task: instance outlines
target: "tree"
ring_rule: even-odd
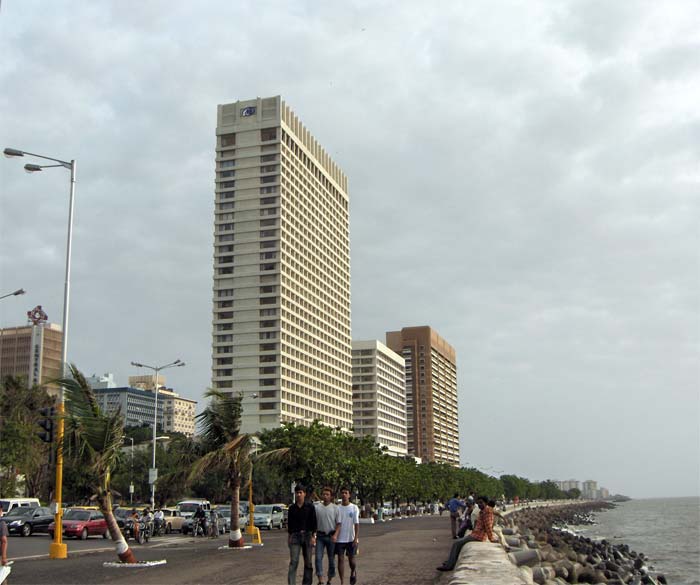
[[[43,387],[36,386],[28,387],[22,378],[6,376],[0,387],[0,440],[2,447],[0,451],[0,495],[13,496],[22,488],[26,496],[38,496],[48,500],[49,458],[52,446],[42,442],[37,435],[40,408],[53,406],[54,402]],[[23,486],[19,479],[24,478]]]
[[[252,435],[240,433],[241,417],[241,395],[234,396],[215,389],[209,389],[204,395],[211,400],[206,409],[197,417],[202,430],[201,438],[205,454],[194,463],[188,478],[192,480],[209,472],[224,472],[225,481],[231,495],[231,523],[228,546],[232,548],[244,547],[244,541],[240,528],[239,510],[240,496],[240,489],[244,479],[250,477],[252,462],[251,456],[254,446]]]
[[[135,557],[119,528],[113,513],[112,504],[111,475],[119,457],[124,438],[123,417],[119,412],[111,415],[104,414],[99,407],[94,393],[82,374],[75,365],[71,365],[71,377],[61,379],[57,381],[64,389],[66,402],[64,443],[63,447],[65,458],[82,467],[85,480],[92,490],[106,521],[109,532],[120,561],[127,563],[136,563]]]

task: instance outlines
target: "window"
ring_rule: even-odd
[[[232,263],[234,260],[234,256],[223,256],[218,259],[218,263],[222,264],[227,263]]]
[[[259,356],[259,362],[262,363],[268,363],[275,362],[277,358],[275,355],[263,355]]]
[[[235,228],[233,223],[225,223],[220,225],[216,227],[218,227],[219,231],[231,231]]]
[[[277,350],[278,345],[275,343],[264,343],[259,345],[259,350],[262,351],[272,351]]]
[[[219,193],[219,198],[222,199],[230,199],[234,198],[235,194],[235,191],[227,191]]]
[[[277,257],[277,252],[264,252],[260,254],[260,260],[267,260],[276,259]]]
[[[276,269],[276,263],[263,263],[265,264],[260,264],[260,270],[263,271],[271,271]]]
[[[225,171],[221,171],[219,174],[219,178],[225,178],[234,177],[235,175],[235,171],[233,170],[227,170]]]
[[[276,226],[277,223],[275,218],[271,219],[264,219],[260,220],[260,228],[265,227]]]
[[[233,340],[233,335],[229,334],[225,334],[223,335],[217,335],[216,337],[216,341],[219,342],[229,342]]]
[[[261,129],[260,133],[260,137],[261,141],[265,141],[276,140],[277,136],[277,128],[269,128],[267,129]]]
[[[260,289],[260,293],[262,294],[271,293],[275,293],[276,291],[276,287],[274,286],[261,286]]]
[[[261,205],[272,205],[277,203],[277,198],[275,197],[267,197],[265,198],[261,198]]]
[[[222,289],[217,291],[217,297],[232,297],[233,295],[233,289]]]
[[[218,209],[221,210],[226,210],[233,209],[235,204],[234,202],[226,202],[224,203],[219,203],[218,205]]]
[[[260,189],[260,193],[263,194],[276,193],[277,191],[277,186],[269,186],[265,187],[261,187]]]
[[[277,244],[275,241],[262,241],[264,242],[260,242],[259,248],[262,249],[276,248]]]
[[[273,154],[269,155],[264,155],[260,157],[260,161],[261,163],[268,162],[276,161],[277,160],[277,156],[276,154]]]
[[[260,305],[266,305],[275,304],[277,300],[276,297],[264,297],[260,299]]]
[[[234,246],[231,244],[228,245],[220,246],[218,248],[218,253],[234,252]]]
[[[261,238],[268,237],[275,237],[277,234],[277,230],[261,230],[260,232],[260,236]]]
[[[264,321],[260,321],[260,328],[266,328],[275,327],[277,323],[275,320],[266,320]]]
[[[216,363],[217,361],[217,365],[230,365],[234,362],[232,357],[228,357],[226,358],[217,358]]]
[[[277,165],[265,165],[267,166],[262,166],[260,170],[261,170],[262,173],[275,172],[279,169]]]
[[[221,161],[220,164],[220,168],[230,168],[235,166],[235,160],[227,160],[225,161]]]
[[[259,335],[259,339],[263,340],[268,339],[276,339],[277,337],[277,332],[275,331],[271,331],[267,332],[260,332]]]
[[[278,177],[275,175],[269,175],[271,176],[267,176],[261,177],[260,182],[263,183],[272,183],[278,180]]]
[[[226,242],[233,241],[234,239],[234,235],[232,234],[223,234],[225,235],[221,235],[217,236],[217,241],[220,242]]]
[[[262,386],[273,386],[277,383],[276,379],[261,379],[259,382],[261,387]]]
[[[227,182],[223,182],[220,184],[220,188],[226,189],[235,187],[235,181],[225,181]],[[273,179],[275,178],[273,177],[272,177]]]
[[[221,135],[220,137],[220,141],[221,147],[234,146],[235,144],[235,134],[231,134]]]

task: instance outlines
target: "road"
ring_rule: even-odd
[[[15,560],[10,581],[12,585],[35,584],[109,584],[170,585],[206,583],[210,585],[237,583],[247,585],[281,585],[287,582],[288,553],[285,531],[262,532],[263,547],[235,551],[221,548],[227,539],[194,539],[176,534],[154,539],[147,545],[135,545],[134,550],[139,561],[165,559],[167,564],[149,568],[107,568],[102,563],[118,560],[109,541],[93,538],[83,541],[68,541],[69,558],[64,560],[49,560],[46,554],[49,542],[47,536],[15,537],[10,538],[9,557]],[[440,582],[441,575],[434,569],[447,557],[451,544],[449,516],[423,516],[370,525],[360,524],[360,552],[358,556],[358,585],[432,585]],[[301,583],[301,568],[296,583]],[[340,583],[337,575],[333,583]]]

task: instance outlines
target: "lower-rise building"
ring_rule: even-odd
[[[405,362],[403,358],[377,340],[352,341],[353,428],[356,436],[372,435],[379,445],[386,448],[388,453],[394,455],[406,455]]]

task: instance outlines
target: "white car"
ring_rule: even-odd
[[[256,527],[270,529],[275,528],[282,529],[284,521],[283,509],[281,505],[273,504],[267,505],[256,505],[254,511],[254,523]]]

